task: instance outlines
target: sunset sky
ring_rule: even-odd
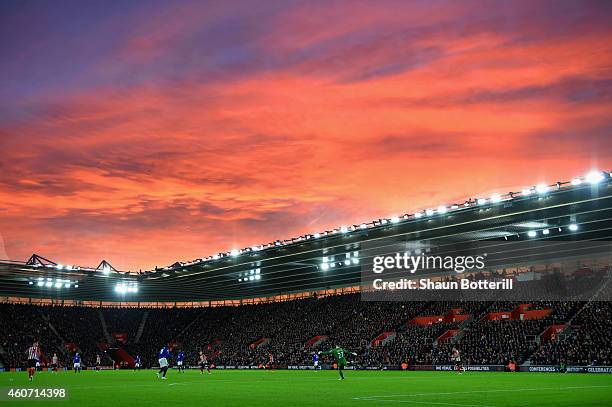
[[[612,1],[370,1],[231,1],[197,2],[141,1],[5,1],[0,3],[0,259],[25,260],[34,252],[64,264],[96,266],[103,257],[121,270],[149,269],[242,247],[412,211],[495,191],[502,193],[528,185],[566,180],[595,168],[612,170]]]

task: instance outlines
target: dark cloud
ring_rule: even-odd
[[[568,161],[572,159],[576,160],[580,157],[585,157],[592,160],[594,166],[598,161],[602,164],[612,161],[612,125],[608,123],[601,124],[580,122],[582,123],[568,123],[567,128],[534,132],[526,135],[524,143],[517,147],[517,152],[519,152],[527,157],[568,157]]]
[[[409,134],[401,135],[387,135],[372,140],[367,143],[354,146],[354,148],[359,150],[365,159],[369,156],[384,157],[402,156],[408,158],[413,158],[449,156],[463,155],[468,143],[465,143],[466,135],[461,133],[451,133],[437,134],[427,130],[413,130]]]
[[[513,103],[519,101],[530,101],[536,99],[554,99],[564,103],[608,103],[612,102],[612,69],[610,72],[610,78],[598,79],[593,79],[589,77],[565,77],[552,83],[519,87],[507,90],[479,90],[467,91],[462,95],[458,95],[447,99],[447,102],[452,104],[459,103]]]

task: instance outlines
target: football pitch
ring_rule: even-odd
[[[490,373],[468,372],[462,375],[451,372],[369,371],[346,371],[346,380],[339,381],[337,371],[287,371],[283,370],[231,371],[216,370],[212,375],[200,375],[196,369],[180,374],[173,370],[168,372],[168,379],[164,381],[156,378],[155,371],[86,371],[79,374],[64,371],[54,375],[48,372],[37,373],[34,382],[29,383],[25,372],[0,373],[0,386],[5,392],[7,388],[67,388],[68,399],[61,401],[41,400],[0,401],[0,405],[57,405],[86,407],[91,406],[218,406],[346,406],[361,407],[399,405],[474,407],[497,406],[612,406],[612,376],[603,374],[515,373]]]

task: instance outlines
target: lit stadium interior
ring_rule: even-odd
[[[84,407],[181,405],[280,407],[288,406],[571,407],[612,406],[612,1],[591,0],[492,1],[488,0],[276,1],[228,0],[3,0],[0,9],[0,405],[42,406],[46,403]]]

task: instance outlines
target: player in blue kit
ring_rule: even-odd
[[[161,373],[161,378],[166,381],[166,374],[168,370],[169,365],[168,360],[169,359],[171,355],[169,350],[165,345],[160,351],[158,357],[159,364],[160,368],[159,373],[158,371],[157,376],[159,378]]]
[[[74,354],[73,361],[73,366],[75,373],[80,373],[81,371],[81,358],[78,352]]]
[[[134,370],[140,370],[141,366],[141,360],[139,355],[137,355],[135,359],[134,366]]]
[[[313,352],[312,356],[313,358],[313,363],[314,369],[315,371],[320,370],[319,361],[319,357],[317,353]]]
[[[183,373],[185,372],[184,361],[184,353],[181,351],[180,351],[177,356],[177,363],[178,371],[179,373],[183,372]]]

